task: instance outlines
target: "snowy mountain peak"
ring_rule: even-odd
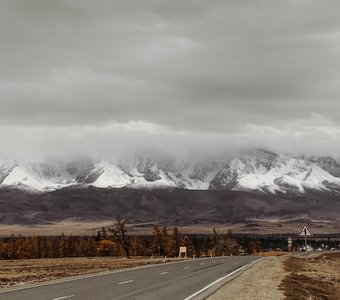
[[[336,177],[340,177],[340,164],[338,161],[331,157],[327,156],[323,156],[321,157],[311,157],[308,159],[310,162],[315,164],[326,171],[332,175]]]
[[[121,159],[116,162],[103,159],[90,162],[75,162],[66,164],[53,162],[44,163],[38,162],[19,162],[12,159],[0,163],[0,186],[30,189],[41,191],[48,191],[73,185],[92,186],[103,188],[120,188],[124,187],[137,188],[170,188],[174,187],[188,189],[195,189],[200,190],[215,189],[258,191],[268,193],[302,193],[313,190],[340,193],[340,163],[333,158],[326,156],[321,157],[299,156],[280,154],[261,149],[256,149],[245,153],[228,162],[202,161],[179,161],[175,160],[159,162],[153,159],[136,155]]]
[[[234,159],[221,170],[212,181],[210,185],[210,189],[252,190],[273,193],[280,192],[285,193],[289,192],[302,193],[308,190],[316,190],[331,191],[340,189],[340,179],[338,175],[340,170],[339,165],[336,160],[328,158],[295,157],[288,155],[280,155],[268,151],[258,150],[243,154],[240,158]]]
[[[16,168],[19,164],[16,160],[12,159],[11,159],[3,162],[0,166],[0,184],[2,184],[8,176],[12,172],[14,168]]]
[[[201,161],[197,162],[179,161],[174,160],[167,162],[164,166],[170,176],[177,182],[177,186],[181,188],[193,189],[198,190],[207,190],[209,187],[211,181],[216,175],[223,165],[223,164],[213,161]]]
[[[123,171],[119,168],[103,159],[100,159],[89,166],[86,170],[82,172],[76,177],[75,181],[80,184],[89,184],[98,187],[122,187],[130,183],[130,177]]]
[[[76,181],[79,184],[87,184],[98,187],[104,188],[109,187],[113,187],[117,188],[122,187],[145,188],[168,187],[175,187],[176,183],[167,173],[167,172],[159,167],[155,161],[141,157],[134,157],[134,159],[130,161],[122,160],[117,163],[111,163],[102,159],[92,164],[83,172],[77,176]]]
[[[67,186],[72,178],[72,176],[61,166],[48,163],[24,162],[19,162],[16,160],[11,159],[4,162],[0,165],[0,183],[2,186],[13,187],[24,189],[29,189],[38,191],[51,190],[62,187]]]

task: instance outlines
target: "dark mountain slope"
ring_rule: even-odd
[[[340,196],[336,194],[326,194],[313,192],[300,195],[277,195],[237,191],[215,190],[206,190],[200,191],[180,189],[141,190],[121,188],[120,189],[78,188],[72,187],[46,193],[29,193],[24,191],[12,189],[0,189],[0,224],[40,224],[68,219],[83,220],[101,220],[113,218],[118,215],[128,218],[130,222],[142,222],[159,221],[170,224],[183,225],[203,222],[230,223],[236,223],[251,219],[279,218],[288,220],[295,219],[316,219],[334,221],[340,218]]]

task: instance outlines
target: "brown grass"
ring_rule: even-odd
[[[287,254],[287,252],[279,251],[269,251],[265,252],[260,252],[256,255],[261,256],[267,257],[274,256],[282,256]]]
[[[340,299],[340,253],[330,253],[308,259],[308,267],[306,272],[305,259],[291,257],[284,262],[284,268],[287,273],[285,278],[279,287],[282,289],[287,300],[323,299],[332,300],[336,300]]]
[[[166,262],[164,259],[139,258],[134,258],[128,259],[109,257],[97,257],[93,258],[66,258],[44,259],[12,260],[0,260],[0,288],[19,285],[24,285],[51,280],[67,277],[97,273],[125,268]]]

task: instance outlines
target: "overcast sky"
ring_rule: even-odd
[[[91,1],[1,0],[0,8],[0,156],[19,156],[34,159],[45,156],[85,155],[102,156],[119,155],[126,151],[148,151],[179,155],[186,155],[194,153],[225,154],[249,147],[260,147],[289,152],[340,155],[340,3],[336,1],[305,0],[275,1],[232,1],[194,0],[168,1],[153,0]]]

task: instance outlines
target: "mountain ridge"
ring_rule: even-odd
[[[126,188],[118,188],[106,189],[89,186],[85,188],[71,186],[59,190],[36,194],[16,189],[0,189],[0,224],[18,224],[34,226],[34,224],[56,224],[63,221],[99,222],[103,220],[109,220],[118,215],[128,218],[131,223],[142,224],[150,222],[160,222],[165,225],[190,225],[210,223],[223,224],[233,224],[242,223],[253,224],[260,220],[270,222],[274,227],[287,222],[295,222],[300,223],[311,222],[317,225],[338,229],[340,204],[338,195],[330,195],[326,197],[320,192],[302,194],[298,195],[283,195],[263,194],[246,191],[212,190],[193,190],[173,188],[145,190]]]
[[[121,188],[125,187],[139,189],[177,188],[193,190],[224,190],[247,191],[276,194],[285,193],[301,194],[310,191],[317,191],[340,194],[340,163],[335,159],[329,156],[314,156],[281,154],[263,149],[255,149],[244,153],[227,162],[218,162],[213,160],[193,162],[172,160],[159,162],[152,159],[136,155],[113,162],[103,159],[80,163],[73,162],[69,163],[51,162],[23,162],[15,160],[11,160],[0,162],[0,187],[25,189],[40,192],[46,192],[73,186],[85,187],[92,186],[99,188]]]

